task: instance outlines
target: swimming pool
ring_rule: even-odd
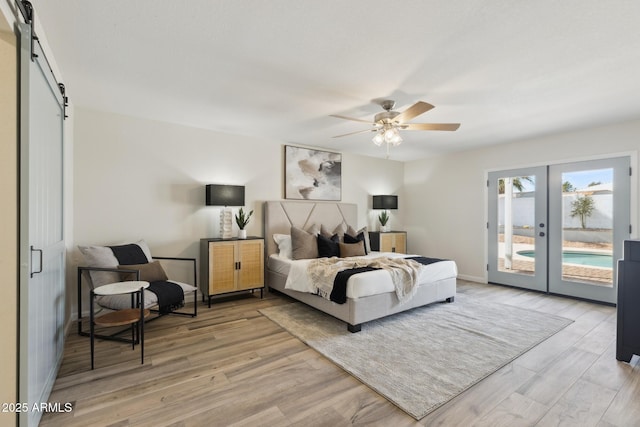
[[[612,268],[613,266],[613,258],[611,254],[607,254],[591,252],[573,251],[563,251],[563,263],[583,265],[599,267]],[[516,253],[526,257],[534,258],[535,254],[535,250],[523,250]]]

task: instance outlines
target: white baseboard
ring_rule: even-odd
[[[485,284],[488,283],[486,278],[482,277],[472,276],[467,275],[463,275],[459,274],[457,277],[460,279],[473,282],[481,283]]]

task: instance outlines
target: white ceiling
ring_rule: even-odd
[[[369,120],[381,109],[372,99],[393,98],[399,111],[421,99],[437,107],[411,122],[461,122],[457,132],[403,131],[404,144],[391,150],[391,159],[408,160],[440,153],[524,139],[553,133],[640,118],[640,0],[547,0],[525,1],[503,0],[398,0],[215,0],[33,0],[37,20],[42,24],[64,77],[68,95],[77,106],[166,121],[242,135],[257,135],[285,142],[385,158],[384,148],[373,146],[370,133],[335,139],[331,136],[368,128],[366,124],[329,117],[337,114]]]

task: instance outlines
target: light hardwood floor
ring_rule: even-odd
[[[361,425],[399,426],[546,426],[557,425],[630,427],[640,425],[640,364],[635,356],[630,364],[615,361],[616,310],[611,307],[504,287],[459,281],[457,291],[481,299],[486,299],[555,314],[575,320],[572,324],[418,422],[260,314],[258,309],[291,302],[287,297],[266,293],[263,301],[255,294],[215,302],[210,310],[202,304],[197,318],[166,317],[146,325],[145,365],[139,363],[139,350],[121,343],[97,341],[96,370],[90,371],[89,339],[72,334],[67,339],[64,358],[50,401],[73,404],[73,411],[66,413],[48,413],[43,416],[41,426],[338,426]]]

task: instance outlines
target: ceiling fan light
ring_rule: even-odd
[[[402,137],[398,134],[396,134],[393,138],[391,142],[394,146],[396,146],[400,145],[403,141]]]
[[[382,133],[377,133],[373,138],[372,140],[375,145],[380,146],[385,140],[384,135],[383,137]]]
[[[385,142],[390,143],[392,142],[394,138],[398,135],[396,129],[394,128],[389,128],[384,131],[384,138]]]

